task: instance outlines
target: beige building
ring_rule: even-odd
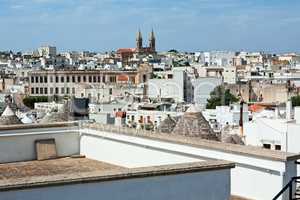
[[[83,70],[74,70],[76,71],[66,70],[57,71],[49,70],[42,70],[38,71],[33,71],[29,73],[29,94],[32,96],[54,96],[52,95],[61,96],[82,96],[84,93],[83,89],[93,86],[96,88],[102,88],[103,85],[107,85],[118,86],[124,85],[129,86],[129,85],[134,86],[147,81],[148,75],[148,71],[144,70],[130,70],[126,71],[118,70],[120,71],[106,70],[91,70],[87,71]]]

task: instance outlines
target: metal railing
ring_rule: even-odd
[[[298,195],[300,195],[300,192],[299,194],[295,191],[293,191],[293,188],[294,184],[300,183],[300,176],[296,177],[293,177],[285,187],[272,199],[275,200],[276,200],[281,196],[288,190],[289,194],[288,193],[289,200],[295,200],[299,199],[300,200],[300,197],[295,197]]]

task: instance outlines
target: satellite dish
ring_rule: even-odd
[[[14,94],[18,92],[19,91],[14,88],[11,88],[10,91],[10,93]]]

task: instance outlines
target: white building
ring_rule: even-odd
[[[193,98],[193,90],[190,78],[187,75],[185,71],[175,69],[170,73],[161,79],[155,78],[157,79],[149,79],[148,84],[148,97],[154,99],[173,99],[177,102],[192,102]]]
[[[240,105],[236,104],[229,106],[217,106],[216,109],[207,109],[202,112],[207,121],[210,121],[208,122],[212,123],[216,122],[218,127],[221,128],[223,128],[229,125],[230,126],[237,126],[239,125],[240,117]],[[243,112],[243,123],[245,123],[249,122],[249,113],[247,105],[244,105]]]
[[[224,67],[223,75],[224,81],[224,83],[232,84],[236,84],[237,82],[237,72],[236,67]]]
[[[260,146],[266,148],[296,153],[300,153],[300,148],[299,144],[300,138],[299,132],[300,128],[300,108],[296,106],[295,111],[294,120],[290,118],[291,119],[283,119],[276,116],[277,114],[266,116],[260,116],[254,117],[252,121],[244,125],[244,131],[246,138],[246,143],[250,145]]]
[[[194,102],[195,104],[199,104],[205,106],[207,103],[207,101],[210,97],[210,93],[218,86],[222,84],[222,80],[221,78],[213,77],[199,77],[201,78],[193,79],[192,81],[194,93]]]
[[[43,46],[39,48],[38,49],[39,56],[44,57],[55,57],[57,53],[56,47],[52,46]]]

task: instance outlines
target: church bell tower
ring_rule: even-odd
[[[156,52],[156,40],[155,35],[153,29],[152,30],[150,34],[149,42],[149,46],[152,52]]]
[[[136,49],[139,53],[143,48],[143,43],[142,34],[140,30],[139,30],[137,34],[136,41]]]

